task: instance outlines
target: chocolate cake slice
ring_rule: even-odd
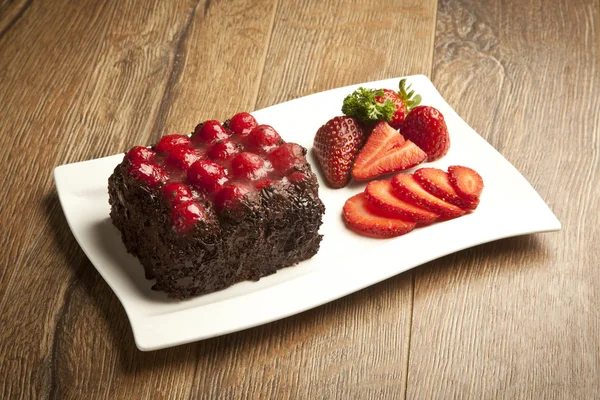
[[[110,217],[120,231],[127,250],[139,259],[145,270],[146,279],[156,279],[153,289],[166,292],[170,297],[182,299],[222,289],[244,280],[256,280],[311,257],[317,253],[322,236],[318,233],[325,207],[318,197],[318,182],[305,157],[307,150],[295,143],[285,143],[274,129],[267,125],[258,125],[249,113],[239,113],[223,124],[212,120],[198,125],[191,136],[181,135],[164,136],[152,147],[134,147],[126,154],[109,179]]]

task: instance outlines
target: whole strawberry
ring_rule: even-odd
[[[450,140],[447,127],[443,115],[436,108],[429,106],[417,106],[409,112],[400,130],[401,134],[407,139],[412,141],[424,151],[427,155],[427,161],[433,161],[442,157],[448,152],[450,145]]]
[[[381,89],[377,90],[367,89],[361,87],[345,98],[342,107],[342,112],[346,115],[358,118],[362,122],[366,124],[371,124],[380,121],[386,121],[395,129],[399,129],[405,120],[407,113],[421,102],[421,96],[410,89],[411,85],[406,86],[406,78],[399,81],[399,90],[395,91],[390,89]]]
[[[338,116],[330,120],[321,127],[316,134],[313,145],[313,150],[323,172],[327,184],[333,188],[340,188],[346,186],[350,180],[352,165],[359,151],[364,144],[367,136],[357,119],[345,116]]]

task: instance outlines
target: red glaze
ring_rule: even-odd
[[[258,125],[254,117],[250,114],[246,112],[241,112],[236,114],[231,118],[229,126],[230,130],[236,135],[243,137],[247,137],[252,130]]]
[[[130,175],[136,179],[147,184],[148,186],[153,187],[157,187],[168,180],[168,176],[164,170],[156,164],[152,162],[144,161],[133,161],[130,165],[128,170]]]
[[[213,193],[219,191],[228,180],[226,176],[226,170],[221,166],[213,161],[207,160],[198,160],[188,169],[187,178],[190,183],[191,184],[199,189],[209,193]]]
[[[155,157],[155,152],[150,149],[146,147],[140,146],[135,146],[127,152],[125,158],[131,161],[153,161]]]
[[[235,177],[248,180],[255,180],[263,178],[267,175],[270,170],[270,165],[266,163],[264,159],[258,155],[250,152],[244,152],[239,154],[232,160],[231,165],[232,172]]]
[[[308,178],[304,173],[297,171],[289,175],[288,178],[289,181],[294,183],[303,181],[307,179]]]
[[[217,193],[215,200],[217,206],[222,209],[227,208],[234,207],[237,203],[236,201],[242,198],[247,194],[251,192],[251,188],[246,185],[239,183],[231,183],[224,187],[222,190]]]
[[[155,151],[158,153],[171,153],[175,148],[180,147],[188,147],[190,143],[190,138],[186,136],[178,134],[173,134],[171,135],[163,136],[155,146]]]
[[[280,146],[269,153],[268,157],[275,171],[281,174],[285,174],[293,168],[302,166],[306,162],[304,154],[304,149],[299,145],[295,143],[285,143]]]
[[[208,120],[198,128],[192,137],[192,142],[195,144],[214,144],[229,137],[229,133],[225,129],[219,121],[213,120]]]
[[[279,145],[283,142],[280,136],[274,128],[268,125],[258,125],[249,133],[248,138],[248,145],[254,148],[264,150],[262,151],[268,152],[273,149]]]
[[[197,151],[194,149],[186,147],[176,147],[169,155],[166,161],[167,165],[172,168],[176,168],[183,171],[187,171],[193,163],[201,158]]]
[[[276,181],[272,179],[267,178],[264,178],[254,181],[254,185],[257,190],[261,190],[272,185],[276,183]]]
[[[205,211],[201,206],[193,201],[189,200],[175,205],[172,209],[172,220],[176,231],[181,234],[187,233],[198,222],[204,219]]]
[[[180,203],[187,201],[192,200],[193,195],[190,189],[187,185],[180,183],[168,183],[162,186],[163,196],[163,200],[173,206]]]
[[[226,139],[220,142],[219,142],[212,146],[208,152],[209,157],[215,160],[226,160],[231,158],[240,152],[240,146],[228,139]]]

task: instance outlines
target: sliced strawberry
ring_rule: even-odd
[[[343,216],[347,225],[361,234],[378,238],[384,238],[398,236],[410,232],[417,225],[413,222],[404,220],[370,204],[364,193],[360,193],[347,200],[343,208]]]
[[[484,186],[483,179],[477,172],[470,168],[462,166],[449,166],[448,171],[450,184],[454,187],[459,196],[468,201],[478,203],[482,191]]]
[[[402,200],[395,195],[391,182],[388,180],[371,181],[367,186],[364,193],[369,202],[377,207],[394,214],[403,219],[416,222],[429,223],[435,221],[440,215],[436,213]]]
[[[425,160],[427,156],[420,148],[410,141],[405,141],[404,137],[385,122],[381,122],[376,125],[367,142],[358,155],[352,169],[352,176],[357,180],[365,180],[372,179],[384,174],[400,171],[411,168],[419,164]]]
[[[418,206],[423,207],[440,214],[442,216],[448,218],[454,218],[466,214],[464,210],[436,197],[424,189],[415,179],[413,175],[407,174],[398,174],[392,180],[392,185],[397,195],[403,199],[412,203]]]
[[[420,168],[413,174],[416,181],[426,190],[435,196],[445,201],[465,210],[473,210],[478,206],[478,201],[469,201],[458,195],[458,194],[450,182],[448,173],[440,169],[434,168]]]

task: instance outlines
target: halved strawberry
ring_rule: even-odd
[[[420,168],[413,174],[416,181],[426,190],[435,196],[456,206],[466,210],[474,210],[480,202],[467,200],[458,195],[458,194],[450,182],[448,173],[440,169],[434,168]]]
[[[403,199],[412,203],[418,206],[423,207],[440,214],[444,217],[449,218],[454,218],[466,214],[464,210],[436,197],[424,189],[415,179],[413,175],[407,174],[398,174],[391,181],[396,194]]]
[[[370,204],[364,193],[360,193],[347,200],[343,208],[343,216],[347,225],[361,234],[378,238],[382,238],[398,236],[410,232],[416,226],[415,222],[407,221],[399,218],[389,213]]]
[[[450,184],[454,187],[459,196],[470,202],[479,202],[479,199],[484,186],[483,179],[477,172],[470,168],[462,166],[449,166],[448,171]]]
[[[425,160],[427,156],[421,149],[412,142],[408,141],[386,122],[379,122],[374,128],[367,142],[359,153],[354,163],[352,170],[352,175],[355,180],[365,180],[372,179],[384,174],[400,171],[411,168],[419,164]]]
[[[424,223],[429,223],[435,221],[440,215],[436,213],[405,201],[396,196],[390,180],[379,180],[370,182],[367,186],[364,193],[369,202],[377,207],[397,215],[401,218],[412,221]]]
[[[321,167],[325,180],[330,187],[335,188],[341,188],[349,183],[351,176],[350,171],[353,163],[360,149],[365,142],[366,135],[360,123],[354,118],[343,116],[339,116],[331,119],[318,130],[315,136],[313,144],[313,150],[317,160]]]

